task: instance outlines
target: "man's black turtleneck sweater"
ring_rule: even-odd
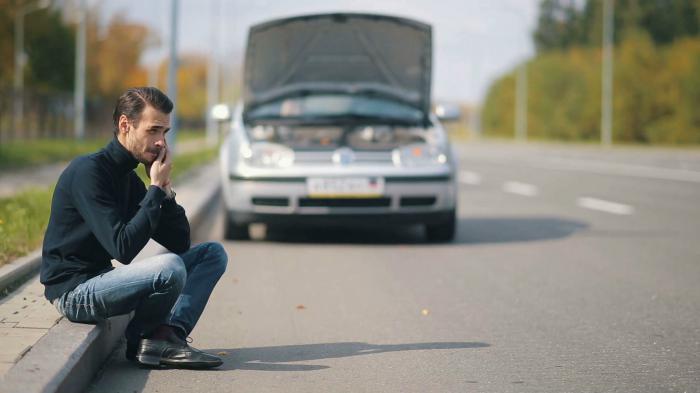
[[[44,239],[40,280],[45,286],[45,297],[51,301],[89,279],[112,269],[111,258],[128,265],[148,242],[151,237],[172,252],[181,254],[190,248],[190,228],[183,208],[172,199],[167,199],[164,191],[159,187],[151,185],[148,190],[134,171],[139,163],[115,137],[107,146],[98,152],[74,159],[60,176],[54,191],[50,218]]]

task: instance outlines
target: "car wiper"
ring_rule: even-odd
[[[412,125],[420,123],[420,119],[411,119],[388,116],[361,114],[339,114],[337,115],[311,116],[269,116],[249,117],[247,121],[256,122],[286,123],[299,124],[323,124],[332,123],[340,121],[347,121],[361,123],[374,123],[389,124]]]
[[[341,114],[337,115],[323,116],[323,119],[334,121],[348,121],[367,122],[387,124],[417,124],[421,120],[417,119],[402,118],[393,116],[389,116],[365,114],[347,113],[349,114]]]
[[[420,120],[414,119],[409,119],[391,116],[371,115],[352,113],[346,113],[339,115],[313,116],[296,117],[292,120],[308,124],[323,124],[343,122],[362,124],[386,124],[409,125],[419,124]]]

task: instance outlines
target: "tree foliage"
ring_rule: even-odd
[[[636,29],[647,33],[656,45],[670,44],[675,40],[685,37],[698,35],[700,23],[700,1],[696,0],[614,0],[615,9],[614,22],[617,43],[628,34],[635,34]],[[600,46],[602,36],[602,0],[588,0],[584,2],[573,0],[541,0],[538,24],[533,36],[538,52],[567,49],[576,46]]]
[[[143,25],[129,22],[121,14],[113,17],[105,29],[101,30],[97,23],[98,19],[96,15],[88,18],[89,22],[87,34],[87,87],[89,95],[104,98],[113,101],[128,87],[136,85],[145,85],[147,80],[146,72],[140,64],[141,55],[147,47],[148,28]]]
[[[700,40],[698,28],[700,1],[682,0],[616,0],[615,5],[616,38],[613,91],[613,140],[619,142],[680,144],[685,143],[700,143],[700,113],[696,109],[700,103]],[[601,111],[601,64],[600,31],[602,27],[601,0],[591,0],[582,5],[571,1],[545,0],[541,3],[540,22],[534,36],[539,55],[527,62],[528,76],[528,132],[531,137],[567,140],[599,140]],[[485,99],[482,119],[485,132],[492,135],[510,136],[514,135],[515,81],[514,71],[501,77],[490,88]]]
[[[179,116],[187,120],[199,119],[203,121],[206,110],[206,89],[207,69],[208,61],[206,57],[194,53],[190,53],[179,56],[178,63],[177,83],[178,93],[178,112]],[[167,86],[166,80],[169,63],[166,58],[159,66],[159,86]]]
[[[27,56],[27,62],[24,69],[24,81],[26,86],[35,90],[45,92],[65,91],[73,86],[74,72],[75,44],[74,30],[63,21],[59,9],[47,8],[28,13],[24,18],[24,51]],[[17,14],[29,2],[2,0],[0,4],[0,88],[8,88],[12,86],[14,71],[15,47],[15,18]]]

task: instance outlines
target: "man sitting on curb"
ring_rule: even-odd
[[[171,100],[156,87],[130,88],[118,99],[113,115],[115,137],[106,147],[96,153],[75,158],[61,175],[55,187],[48,227],[44,238],[40,278],[45,287],[45,296],[71,322],[94,323],[112,316],[135,312],[126,330],[127,347],[126,357],[143,365],[193,368],[208,368],[220,366],[222,359],[190,347],[186,340],[202,313],[213,289],[226,268],[227,256],[220,243],[204,243],[190,248],[190,227],[183,208],[176,202],[170,179],[172,157],[164,138],[170,126],[169,115],[173,108]],[[171,252],[130,264],[152,237]],[[140,162],[144,164],[151,183],[147,189],[134,170]],[[112,267],[111,258],[127,265],[116,269]]]

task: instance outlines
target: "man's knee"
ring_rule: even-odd
[[[187,276],[187,272],[183,261],[181,257],[175,254],[169,253],[161,256],[154,267],[157,271],[155,282],[155,285],[160,288],[173,288],[179,291],[184,287]]]
[[[225,272],[227,265],[228,261],[228,257],[226,252],[224,248],[220,243],[216,242],[208,242],[203,244],[207,247],[207,259],[209,259],[221,276]]]

